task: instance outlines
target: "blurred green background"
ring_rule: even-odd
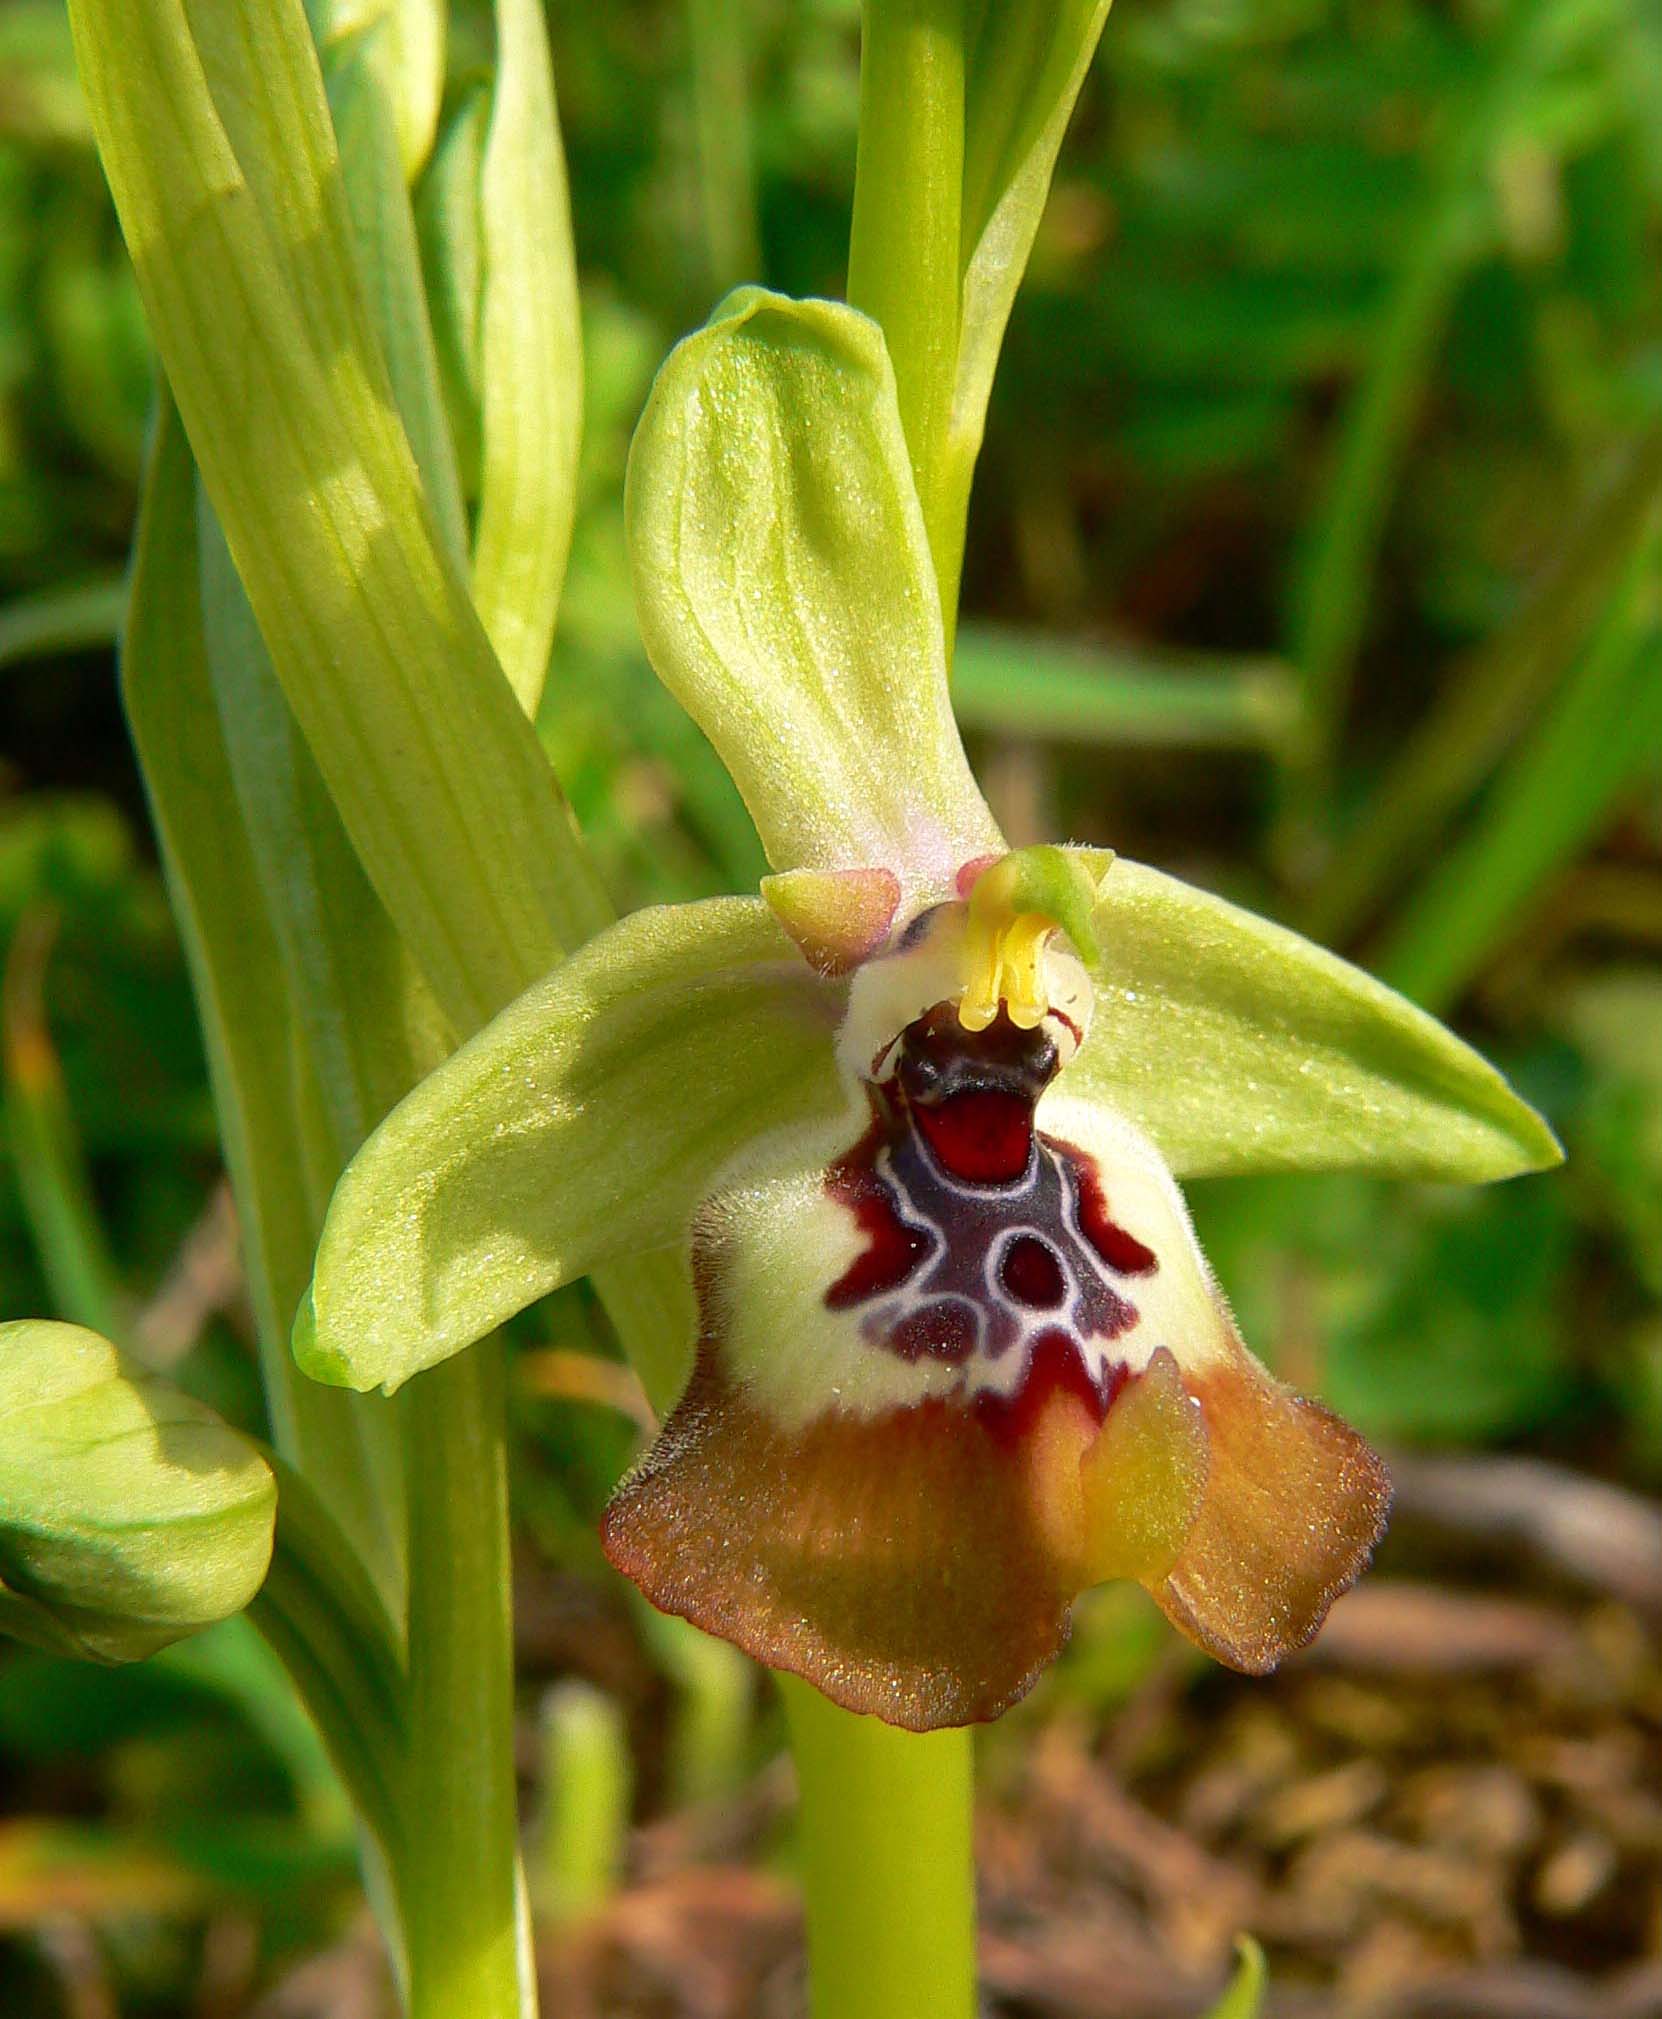
[[[1400,1456],[1401,1516],[1379,1575],[1282,1680],[1244,1685],[1177,1649],[1136,1592],[1093,1598],[1062,1669],[986,1743],[987,1995],[1006,2014],[1193,2012],[1244,1923],[1265,1936],[1285,2012],[1662,2012],[1662,826],[1662,4],[1635,0],[1119,0],[1070,136],[998,379],[972,515],[957,698],[979,771],[1012,840],[1064,833],[1151,860],[1315,932],[1458,1023],[1552,1119],[1570,1151],[1566,1170],[1483,1193],[1297,1179],[1195,1188],[1203,1239],[1257,1349]],[[117,699],[111,654],[150,391],[147,337],[79,97],[58,0],[0,0],[0,938],[4,944],[0,1306],[91,1322],[251,1426],[260,1405],[191,1000]],[[858,108],[856,0],[613,0],[551,11],[589,338],[583,500],[542,733],[621,904],[752,887],[762,860],[731,783],[641,657],[627,587],[619,509],[626,442],[658,359],[733,281],[840,293]],[[520,1326],[517,1474],[525,1794],[553,2011],[785,2015],[801,2003],[775,1711],[742,1662],[635,1607],[598,1560],[591,1521],[636,1441],[635,1396],[587,1296],[570,1291]],[[352,2016],[386,2009],[342,1796],[260,1645],[236,1624],[119,1676],[0,1648],[0,2014]],[[455,90],[490,56],[487,14],[456,6]]]

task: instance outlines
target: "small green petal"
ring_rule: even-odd
[[[660,676],[705,730],[737,782],[776,870],[894,867],[916,897],[948,895],[964,862],[1002,851],[1002,843],[967,766],[948,701],[940,602],[896,403],[893,374],[876,324],[844,306],[741,289],[674,351],[660,373],[630,454],[627,507],[637,597],[646,645]]]
[[[875,868],[834,871],[796,870],[762,878],[761,895],[815,971],[828,976],[847,973],[880,950],[894,923],[902,895],[899,880],[891,869]]]
[[[1284,1170],[1365,1169],[1384,1175],[1459,1182],[1489,1181],[1556,1164],[1563,1154],[1547,1125],[1478,1054],[1429,1016],[1357,968],[1287,930],[1175,879],[1121,858],[1105,877],[1096,924],[1103,954],[1093,973],[1097,996],[1091,1035],[1065,1074],[1066,1091],[1110,1105],[1151,1137],[1177,1175],[1186,1177]]]
[[[345,1171],[327,1213],[311,1293],[295,1329],[296,1358],[316,1378],[359,1388],[392,1387],[464,1347],[547,1291],[611,1258],[663,1247],[682,1238],[717,1169],[754,1138],[786,1122],[835,1113],[847,1103],[832,1055],[840,992],[811,973],[759,900],[728,899],[638,912],[600,936],[511,1004],[394,1110]]]

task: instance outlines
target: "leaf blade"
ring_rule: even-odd
[[[477,1023],[606,919],[608,910],[531,731],[495,663],[458,571],[445,557],[367,320],[316,59],[297,0],[258,9],[199,7],[192,17],[177,0],[74,0],[76,44],[101,149],[151,321],[196,457],[287,694],[377,890],[457,1023]],[[264,145],[269,130],[285,134],[281,150]]]
[[[484,155],[479,211],[483,242],[481,487],[473,560],[473,595],[486,631],[521,705],[534,718],[546,676],[574,519],[583,394],[582,352],[575,255],[550,53],[540,0],[497,0],[498,72]]]

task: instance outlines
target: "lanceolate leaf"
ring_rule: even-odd
[[[1148,1133],[1179,1177],[1273,1170],[1366,1169],[1382,1174],[1453,1181],[1492,1180],[1555,1164],[1562,1154],[1546,1125],[1476,1053],[1401,996],[1308,941],[1209,894],[1122,858],[1108,870],[1095,923],[1101,946],[1095,1019],[1086,1044],[1064,1077],[1068,1092],[1097,1097]]]
[[[350,1165],[329,1208],[309,1304],[295,1330],[295,1355],[316,1378],[358,1387],[397,1386],[411,1374],[458,1351],[538,1296],[601,1262],[678,1242],[719,1166],[761,1134],[788,1121],[810,1124],[839,1112],[847,1099],[833,1066],[832,1035],[840,993],[811,974],[760,901],[734,899],[638,912],[598,938],[514,1003],[397,1107]]]
[[[497,0],[497,79],[483,165],[482,468],[473,575],[474,599],[487,632],[521,705],[534,717],[544,684],[573,523],[582,404],[581,332],[569,203],[542,0]]]
[[[242,820],[206,656],[192,466],[177,416],[165,397],[159,412],[137,537],[129,614],[121,655],[123,700],[142,768],[198,1007],[225,1153],[234,1188],[267,1399],[278,1444],[312,1479],[327,1480],[332,1504],[386,1593],[397,1593],[402,1579],[396,1507],[379,1488],[391,1471],[395,1424],[379,1402],[329,1392],[299,1377],[288,1350],[288,1325],[309,1273],[316,1228],[302,1177],[309,1161],[296,1114],[299,1050],[281,944],[267,911],[265,886]]]
[[[402,174],[394,116],[384,81],[384,67],[358,42],[328,69],[329,100],[342,157],[343,174],[373,323],[384,355],[405,429],[444,543],[458,561],[467,551],[467,531],[456,454],[448,423],[411,209]]]
[[[886,355],[877,325],[846,307],[741,289],[673,353],[660,374],[630,453],[627,511],[642,630],[658,673],[707,732],[739,786],[776,870],[894,867],[918,886],[909,897],[947,894],[963,862],[1002,848],[964,759],[947,700],[940,604]]]
[[[170,0],[74,0],[77,49],[103,157],[160,351],[204,479],[288,697],[376,888],[453,1018],[476,1023],[603,922],[607,911],[531,731],[490,652],[459,571],[444,551],[392,398],[358,282],[351,233],[317,62],[299,0],[243,8]]]
[[[1062,139],[1106,21],[1109,0],[1068,0],[1046,7],[1010,5],[1007,0],[972,0],[967,10],[962,302],[957,375],[947,452],[948,480],[961,526],[1003,335],[1044,209]],[[943,584],[943,595],[955,598],[956,584]]]
[[[333,1150],[328,1167],[316,1174],[325,1194],[340,1166],[419,1074],[440,1062],[454,1040],[363,874],[279,687],[210,506],[198,490],[198,507],[203,627],[230,772],[288,977],[289,990],[320,1095]]]
[[[477,496],[481,450],[482,403],[480,345],[483,252],[480,201],[483,153],[492,95],[482,83],[461,95],[437,143],[431,164],[416,193],[415,210],[428,305],[441,380],[464,493],[470,500]]]
[[[434,141],[445,76],[446,0],[307,0],[317,44],[326,56],[355,47],[371,58],[393,121],[403,178],[412,182],[425,163]]]

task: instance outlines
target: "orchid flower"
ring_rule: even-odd
[[[1354,1430],[1274,1380],[1244,1346],[1198,1244],[1176,1180],[1219,1173],[1354,1168],[1424,1179],[1491,1180],[1557,1161],[1552,1135],[1490,1066],[1433,1020],[1344,961],[1218,898],[1100,849],[1007,847],[971,776],[950,709],[941,607],[880,330],[852,309],[743,289],[669,357],[631,452],[627,511],[641,625],[656,671],[707,733],[741,789],[775,870],[757,896],[643,910],[598,935],[500,1014],[394,1110],[348,1168],[333,1199],[295,1343],[303,1367],[325,1381],[390,1389],[596,1265],[678,1244],[697,1298],[697,1341],[684,1391],[603,1517],[606,1553],[652,1599],[856,1709],[917,1730],[994,1717],[1023,1693],[1062,1644],[1074,1595],[1106,1578],[1138,1579],[1180,1629],[1224,1663],[1259,1673],[1306,1640],[1370,1558],[1390,1497],[1384,1467]]]

